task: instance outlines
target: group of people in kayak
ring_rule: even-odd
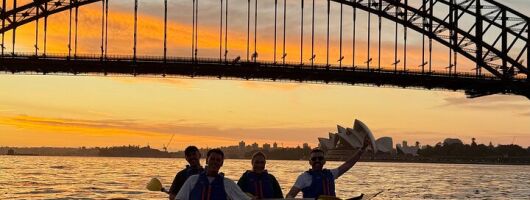
[[[266,170],[266,155],[262,152],[257,152],[253,154],[251,161],[252,165],[252,169],[243,173],[237,184],[233,181],[225,177],[224,174],[219,172],[224,162],[224,153],[219,149],[212,149],[207,152],[206,159],[207,168],[200,165],[201,154],[198,148],[194,146],[190,146],[185,149],[185,156],[186,160],[189,164],[186,168],[177,173],[169,191],[169,200],[225,200],[276,199],[284,197],[280,186],[276,178]],[[301,191],[304,198],[317,198],[320,196],[336,196],[335,191],[335,180],[354,166],[366,149],[371,141],[366,137],[362,148],[354,154],[344,163],[337,168],[333,169],[328,169],[324,168],[326,161],[324,152],[317,148],[311,150],[309,162],[311,169],[299,175],[296,181],[288,193],[284,198],[295,198]]]

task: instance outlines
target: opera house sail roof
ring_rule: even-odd
[[[376,142],[371,132],[365,124],[358,120],[355,120],[352,128],[345,128],[337,124],[337,133],[329,133],[329,138],[318,138],[320,148],[329,153],[333,152],[336,153],[340,151],[345,151],[336,155],[338,156],[342,156],[342,154],[351,154],[351,150],[357,149],[363,147],[364,137],[369,137],[371,141],[368,149],[374,153],[379,150]],[[392,144],[390,144],[390,147],[387,146],[388,142],[386,139],[383,143],[379,142],[386,147],[382,149],[385,152],[392,148]],[[392,143],[391,140],[390,138],[390,143]]]

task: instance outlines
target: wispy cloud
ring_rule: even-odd
[[[436,106],[440,108],[449,107],[456,107],[468,109],[483,110],[513,110],[521,113],[530,112],[530,102],[526,98],[518,96],[500,95],[492,95],[490,96],[482,97],[471,99],[463,97],[447,97],[443,98],[444,102],[443,104]]]
[[[182,78],[173,78],[149,77],[140,76],[136,77],[112,77],[112,80],[122,83],[132,84],[135,83],[142,84],[157,83],[166,85],[174,87],[181,89],[198,89],[195,86],[194,81],[190,79]]]
[[[264,142],[280,141],[288,145],[296,145],[304,142],[315,143],[314,138],[324,135],[329,128],[311,127],[268,127],[246,128],[223,128],[204,123],[191,122],[184,120],[175,120],[171,122],[161,123],[142,121],[127,119],[118,120],[114,119],[107,119],[89,120],[83,119],[61,118],[41,117],[22,115],[15,116],[4,116],[0,117],[0,124],[7,126],[11,126],[22,129],[27,129],[36,130],[42,132],[66,132],[74,134],[105,136],[126,135],[137,136],[152,136],[157,137],[161,135],[169,135],[174,134],[181,143],[191,143],[196,142],[202,145],[232,145],[236,142],[242,140]]]
[[[521,115],[526,117],[530,117],[530,112],[525,112],[527,113],[521,113]]]

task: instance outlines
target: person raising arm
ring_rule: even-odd
[[[335,191],[335,180],[353,167],[361,157],[370,143],[370,139],[366,136],[361,147],[357,152],[344,163],[337,168],[329,170],[324,168],[326,161],[324,152],[320,149],[316,148],[311,151],[309,163],[311,165],[311,169],[299,175],[295,183],[286,196],[286,198],[295,198],[301,190],[304,198],[316,198],[322,195],[331,196],[336,196]]]

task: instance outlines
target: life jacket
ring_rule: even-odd
[[[243,176],[247,179],[247,185],[243,186],[242,191],[250,193],[255,196],[259,199],[274,198],[273,182],[270,176],[267,171],[265,171],[260,174],[251,171],[247,171]]]
[[[306,172],[310,174],[312,178],[312,181],[310,186],[302,189],[304,199],[305,198],[317,198],[322,195],[332,196],[336,196],[335,191],[335,186],[334,179],[333,175],[330,170],[326,169],[321,170],[323,171],[314,171],[310,170]]]
[[[205,172],[199,174],[197,182],[191,192],[189,198],[191,200],[227,200],[226,192],[224,186],[224,176],[220,175],[217,175],[214,180],[210,183],[207,176]]]

